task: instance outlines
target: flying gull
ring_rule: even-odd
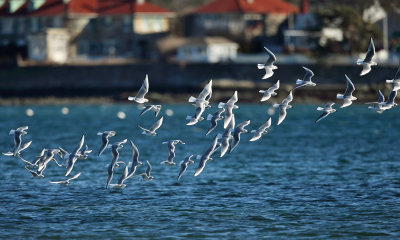
[[[298,85],[295,89],[305,86],[316,86],[316,85],[311,79],[314,75],[314,73],[309,69],[303,66],[303,68],[306,72],[304,78],[303,76],[303,80],[299,79],[296,80],[296,85]]]
[[[223,108],[219,108],[213,115],[209,114],[207,118],[208,122],[209,120],[211,124],[209,129],[208,130],[205,135],[207,135],[217,127],[217,121],[221,120],[224,118],[220,115],[226,110]]]
[[[203,89],[200,93],[198,97],[196,98],[192,96],[188,99],[188,102],[193,103],[193,104],[196,108],[200,106],[200,105],[204,105],[204,107],[209,107],[209,99],[211,98],[212,94],[212,80],[210,80]]]
[[[149,89],[148,75],[146,74],[145,78],[141,87],[136,96],[136,97],[129,96],[128,99],[130,101],[136,101],[138,103],[143,103],[148,102],[148,99],[144,98],[145,94],[147,94],[147,93]]]
[[[265,69],[265,74],[262,78],[262,79],[266,79],[270,77],[274,74],[273,71],[274,70],[278,68],[274,65],[273,65],[276,60],[276,58],[274,54],[266,47],[264,47],[268,55],[268,58],[265,64],[259,64],[257,65],[258,69]]]
[[[323,111],[323,112],[315,121],[315,123],[319,122],[321,120],[326,117],[330,114],[334,112],[337,112],[335,111],[337,110],[333,109],[333,105],[336,103],[331,102],[327,103],[324,107],[318,107],[317,110],[319,111]]]
[[[207,161],[212,160],[211,156],[215,151],[217,149],[218,143],[218,136],[219,135],[215,136],[213,141],[211,145],[205,152],[202,156],[197,156],[198,159],[200,159],[199,165],[194,174],[194,176],[197,176],[203,171]]]
[[[352,94],[355,90],[354,84],[352,82],[346,74],[345,74],[347,85],[346,89],[344,94],[337,94],[337,99],[343,99],[344,101],[343,105],[339,108],[343,108],[348,106],[352,104],[352,101],[356,100],[357,98],[352,95]]]
[[[221,142],[220,146],[221,150],[220,153],[220,157],[223,157],[229,148],[229,141],[232,137],[232,132],[234,131],[235,125],[235,117],[236,116],[232,115],[231,120],[228,125],[223,134],[218,137],[221,137]]]
[[[111,146],[112,150],[112,155],[113,157],[111,162],[108,167],[107,173],[108,175],[106,183],[106,189],[108,189],[108,187],[112,179],[113,175],[114,168],[116,167],[118,163],[119,153],[119,149],[123,148],[123,143],[124,145],[127,141],[127,139],[125,139],[123,140],[115,143]]]
[[[147,165],[146,170],[145,172],[138,175],[139,176],[141,176],[144,181],[150,181],[154,179],[154,178],[155,177],[151,176],[151,172],[152,168],[148,160],[146,160]]]
[[[267,129],[271,126],[271,117],[269,117],[267,121],[263,124],[256,130],[252,130],[251,133],[255,133],[249,141],[255,141],[261,138],[262,135],[267,133]]]
[[[360,74],[360,76],[362,76],[370,72],[371,70],[371,66],[376,65],[377,65],[377,63],[372,61],[373,56],[374,58],[375,53],[375,49],[373,41],[373,40],[371,37],[369,46],[365,57],[364,60],[360,59],[357,60],[357,65],[363,65],[363,69]]]
[[[76,174],[70,178],[66,179],[67,180],[57,181],[49,181],[49,183],[58,184],[65,185],[69,185],[71,180],[77,179],[81,174],[81,172],[80,172]]]
[[[186,170],[189,167],[187,166],[194,163],[194,161],[190,159],[194,156],[192,155],[187,156],[184,160],[183,159],[180,163],[181,168],[178,176],[177,179],[179,181],[183,174]]]
[[[137,126],[143,130],[142,134],[147,134],[145,135],[154,136],[158,134],[155,131],[159,128],[160,128],[163,122],[163,117],[160,118],[160,119],[156,121],[150,129],[146,129],[142,127],[139,125]]]
[[[288,104],[293,100],[293,95],[291,90],[289,94],[284,100],[283,100],[281,104],[274,104],[273,107],[278,108],[279,106],[279,116],[278,120],[277,125],[281,125],[280,124],[285,118],[287,114],[287,109],[293,108],[292,107],[292,106]]]
[[[250,124],[250,120],[248,120],[246,121],[241,123],[236,126],[233,132],[233,137],[232,142],[230,146],[229,153],[231,153],[236,146],[237,146],[240,141],[240,136],[242,133],[246,133],[249,131],[244,128]]]
[[[400,90],[400,67],[399,67],[393,79],[389,80],[386,80],[387,83],[392,83],[392,91],[396,91]]]
[[[179,143],[184,144],[186,144],[183,141],[179,140],[170,140],[166,142],[161,143],[164,144],[168,144],[168,156],[167,160],[161,162],[161,164],[171,165],[175,165],[175,162],[173,160],[175,156],[175,145]]]
[[[225,115],[223,127],[226,129],[233,115],[233,109],[239,107],[234,104],[238,101],[237,91],[235,91],[233,95],[227,102],[227,103],[220,102],[218,106],[220,108],[224,108],[225,110]]]
[[[280,85],[280,82],[279,79],[276,83],[267,90],[261,90],[258,92],[263,93],[263,96],[260,101],[262,102],[267,100],[271,98],[271,96],[275,96],[278,94],[275,91],[279,89]]]
[[[155,117],[157,117],[162,107],[161,105],[147,105],[147,106],[143,108],[143,109],[139,115],[139,117],[149,111],[152,110],[155,112]]]
[[[109,137],[112,137],[116,135],[116,132],[114,131],[107,131],[103,132],[99,132],[96,134],[102,137],[102,143],[99,151],[98,156],[100,156],[106,148],[109,142]]]

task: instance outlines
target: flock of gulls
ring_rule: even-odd
[[[193,176],[198,176],[205,168],[207,162],[212,160],[212,155],[219,151],[219,157],[223,157],[227,153],[231,153],[239,144],[241,134],[249,132],[246,128],[250,123],[250,119],[236,125],[234,110],[239,107],[235,105],[238,100],[238,94],[236,90],[233,95],[227,102],[218,104],[218,109],[212,114],[208,114],[206,120],[210,122],[210,126],[204,135],[208,135],[217,127],[218,121],[223,120],[223,132],[216,134],[209,146],[202,155],[197,155],[196,160],[192,160],[193,155],[189,155],[179,163],[181,169],[177,173],[177,180],[179,181],[189,166],[197,160],[198,164]],[[44,178],[43,174],[48,164],[53,161],[60,167],[65,167],[64,179],[57,181],[49,181],[50,183],[67,185],[73,180],[78,178],[82,172],[72,174],[77,160],[87,158],[92,151],[86,144],[84,148],[85,136],[82,136],[76,147],[70,152],[60,147],[53,149],[43,149],[34,160],[28,161],[21,157],[21,153],[31,145],[32,140],[22,144],[22,136],[28,133],[28,126],[23,126],[9,132],[10,135],[14,135],[14,149],[2,155],[19,158],[26,164],[25,169],[31,173],[33,177]],[[132,150],[132,161],[128,163],[119,160],[119,151],[128,141],[127,139],[110,144],[110,139],[116,135],[116,131],[105,131],[96,133],[101,139],[101,144],[98,151],[97,156],[102,155],[104,151],[111,148],[112,158],[105,175],[105,187],[122,188],[126,186],[123,182],[132,177],[140,177],[145,181],[150,181],[154,179],[151,173],[152,168],[150,162],[146,160],[146,168],[144,172],[136,174],[137,168],[143,165],[139,160],[139,151],[133,141],[129,141]],[[195,107],[194,115],[186,117],[187,125],[194,125],[205,119],[202,115],[206,109],[211,108],[210,101],[212,94],[212,81],[211,79],[197,97],[192,96],[187,100]],[[279,104],[274,104],[273,107],[279,109],[278,125],[282,123],[286,117],[288,109],[292,108],[293,92],[297,89],[303,87],[312,87],[317,85],[312,80],[314,73],[304,66],[305,74],[302,80],[298,79],[296,83],[296,87],[291,90],[286,98]],[[397,105],[394,101],[400,86],[400,67],[392,80],[385,81],[393,85],[387,101],[380,90],[377,102],[369,102],[369,108],[380,113]],[[372,60],[375,53],[374,43],[371,37],[368,50],[364,59],[357,60],[357,64],[363,66],[360,76],[367,74],[371,71],[371,66],[376,65]],[[347,87],[343,94],[337,94],[337,99],[344,99],[341,108],[348,107],[357,98],[352,95],[356,88],[349,77],[345,75]],[[258,69],[265,69],[264,80],[274,75],[276,57],[270,50],[265,47],[268,57],[266,63],[257,65]],[[162,143],[168,146],[168,158],[160,163],[169,166],[174,166],[175,148],[177,144],[185,144],[182,140],[174,139]],[[142,104],[149,102],[145,97],[149,89],[149,82],[147,74],[143,83],[135,98],[130,96],[127,100]],[[250,131],[253,135],[249,141],[256,141],[266,134],[272,123],[271,117],[257,129]],[[138,125],[143,134],[153,137],[157,135],[157,130],[163,125],[163,115],[149,128]],[[279,80],[268,89],[258,91],[263,94],[260,101],[266,101],[277,94],[276,92],[279,88]],[[334,102],[328,102],[325,106],[316,108],[323,113],[314,121],[318,122],[337,110],[333,109]],[[149,104],[140,112],[139,117],[148,112],[153,111],[156,119],[161,110],[162,106]],[[116,183],[112,183],[114,170],[121,165],[125,165],[123,172]],[[61,158],[61,164],[57,161],[56,156]]]

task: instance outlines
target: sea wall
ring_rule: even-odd
[[[288,89],[295,83],[296,79],[304,77],[304,71],[300,65],[277,65],[274,76],[267,80],[261,80],[265,71],[257,69],[256,64],[180,64],[158,63],[140,63],[128,65],[62,66],[36,66],[0,68],[0,94],[3,98],[44,97],[48,96],[63,97],[110,97],[115,100],[124,99],[127,95],[132,94],[139,88],[144,78],[145,74],[149,74],[150,90],[158,100],[162,100],[161,95],[187,95],[199,91],[204,83],[210,79],[214,79],[216,95],[222,98],[232,93],[230,91],[225,94],[225,90],[240,89],[254,93],[256,88],[266,88],[279,79],[284,89]],[[366,93],[371,93],[374,97],[378,88],[385,88],[384,83],[386,79],[392,79],[397,69],[392,66],[375,66],[370,73],[365,76],[359,76],[362,67],[357,65],[351,66],[329,65],[316,64],[307,66],[315,73],[313,80],[321,87],[313,89],[315,95],[323,98],[335,95],[334,91],[346,88],[344,74],[348,75],[353,81],[358,89]],[[312,90],[300,89],[298,93],[300,97]],[[253,99],[247,99],[251,96],[243,98],[250,101]]]

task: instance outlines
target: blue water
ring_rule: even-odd
[[[147,182],[132,178],[126,181],[127,187],[121,190],[105,190],[107,165],[111,160],[110,148],[99,158],[93,154],[86,160],[78,160],[72,173],[82,172],[81,176],[67,187],[48,183],[48,181],[62,180],[65,170],[50,162],[44,173],[45,179],[35,179],[24,169],[24,165],[20,160],[1,156],[0,219],[0,239],[7,239],[99,239],[264,239],[400,239],[400,163],[399,159],[400,127],[400,114],[398,108],[379,114],[372,112],[362,105],[355,105],[342,109],[315,125],[314,120],[319,116],[315,106],[297,105],[288,111],[287,119],[279,126],[273,125],[269,133],[256,142],[247,142],[251,134],[243,134],[241,142],[233,152],[221,158],[214,155],[214,161],[208,162],[203,172],[197,177],[192,176],[197,165],[190,165],[180,182],[175,181],[179,171],[179,166],[170,167],[158,164],[167,157],[167,147],[162,142],[171,139],[182,139],[187,145],[177,145],[175,162],[180,162],[187,154],[201,154],[207,149],[216,133],[221,131],[221,126],[208,136],[204,136],[209,123],[204,121],[194,126],[186,126],[184,119],[188,113],[193,114],[193,107],[186,105],[165,105],[161,114],[170,108],[175,114],[171,117],[165,116],[164,123],[155,137],[141,135],[137,123],[149,128],[155,120],[152,113],[148,113],[141,118],[137,118],[139,111],[134,105],[97,105],[93,106],[69,106],[69,115],[61,115],[61,106],[20,106],[0,107],[0,122],[1,130],[0,147],[3,152],[11,150],[13,146],[12,136],[8,135],[9,130],[24,125],[29,125],[29,134],[24,136],[24,140],[33,139],[31,147],[22,154],[25,159],[32,160],[43,147],[54,148],[60,146],[71,151],[80,139],[81,134],[85,134],[87,144],[97,153],[100,143],[98,131],[115,130],[118,134],[110,140],[114,142],[127,138],[135,142],[140,152],[140,161],[148,160],[152,163],[154,180]],[[252,119],[248,129],[257,128],[266,118],[267,107],[263,105],[241,105],[236,111],[236,122]],[[127,144],[121,151],[120,161],[131,162],[131,147]],[[24,111],[31,107],[36,114],[32,117],[27,117]],[[126,112],[126,119],[121,120],[116,117],[118,111]],[[113,181],[118,179],[122,171],[122,167],[116,169]],[[143,172],[146,166],[142,166],[136,171]]]

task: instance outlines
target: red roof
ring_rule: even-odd
[[[134,0],[70,0],[67,4],[62,0],[46,0],[45,3],[36,10],[28,13],[28,1],[26,0],[24,4],[15,12],[10,14],[8,8],[8,0],[0,7],[0,16],[5,16],[29,14],[31,16],[51,16],[67,14],[91,14],[110,15],[131,14],[131,3],[133,13],[172,13],[170,11],[150,3],[146,2],[139,4]]]
[[[65,14],[67,9],[67,5],[63,4],[63,1],[61,0],[47,0],[44,4],[35,11],[34,11],[29,15],[35,16],[48,15],[46,16],[52,15],[56,15]]]
[[[245,13],[258,13],[262,14],[275,13],[282,13],[286,14],[293,13],[298,13],[299,11],[298,7],[296,6],[281,0],[215,0],[215,1],[205,5],[201,7],[194,11],[194,13]]]
[[[106,0],[99,0],[98,13],[102,15],[111,15],[126,14],[130,14],[132,11],[136,13],[172,13],[168,10],[155,5],[148,2],[144,2],[141,4],[137,3],[137,1],[125,0],[116,0],[112,1]]]
[[[68,5],[69,9],[68,12],[74,14],[96,14],[98,6],[98,0],[70,0],[70,1]]]

